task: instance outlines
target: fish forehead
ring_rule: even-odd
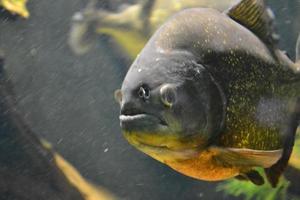
[[[173,51],[168,53],[163,53],[155,51],[142,52],[142,53],[134,62],[130,68],[124,80],[122,87],[124,89],[133,89],[139,85],[146,84],[150,87],[153,88],[160,85],[164,83],[179,83],[183,81],[185,72],[192,68],[193,68],[192,61],[194,60],[193,56],[189,53],[184,51],[182,52]]]
[[[174,50],[183,49],[188,51],[194,55],[197,59],[197,61],[206,62],[207,57],[214,54],[238,52],[242,52],[246,54],[250,54],[267,62],[274,63],[273,57],[268,48],[258,37],[245,27],[236,22],[225,14],[213,9],[207,8],[193,8],[191,9],[187,9],[176,14],[167,21],[164,25],[160,27],[149,41],[142,52],[146,52],[153,50],[158,51],[169,52]]]
[[[193,60],[204,65],[220,60],[217,55],[223,54],[227,54],[232,57],[239,54],[239,60],[242,60],[250,55],[267,63],[273,63],[275,62],[267,46],[263,43],[250,31],[241,25],[237,23],[224,14],[214,9],[197,8],[195,9],[188,9],[177,14],[168,20],[151,38],[146,45],[129,70],[123,83],[123,87],[131,87],[148,82],[147,84],[155,86],[168,81],[174,82],[179,77],[173,75],[187,68],[186,62]]]

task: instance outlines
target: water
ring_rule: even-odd
[[[70,27],[70,20],[73,14],[85,6],[86,2],[82,0],[68,0],[55,2],[44,0],[29,0],[28,8],[32,16],[27,20],[18,19],[13,21],[0,18],[0,48],[5,54],[6,63],[5,67],[13,83],[18,102],[18,108],[35,132],[40,136],[48,140],[55,148],[59,152],[79,170],[84,177],[96,184],[103,186],[122,199],[135,200],[143,199],[147,200],[178,199],[192,200],[197,199],[233,199],[233,197],[226,197],[223,193],[214,191],[217,183],[212,183],[195,180],[179,174],[136,150],[127,143],[121,134],[118,119],[118,107],[113,98],[113,93],[115,89],[119,88],[129,62],[119,51],[113,48],[113,40],[107,36],[99,36],[95,49],[82,56],[75,56],[67,44]],[[282,38],[280,45],[285,50],[293,57],[297,35],[300,30],[300,0],[269,0],[269,4],[277,16],[277,26]],[[118,6],[117,2],[99,1],[99,6],[114,9]]]

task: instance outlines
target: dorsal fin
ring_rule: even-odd
[[[250,30],[264,42],[269,45],[274,45],[278,43],[279,37],[275,32],[273,23],[274,19],[274,15],[270,8],[266,7],[264,0],[241,0],[238,4],[234,6],[227,11],[227,15],[234,20]]]

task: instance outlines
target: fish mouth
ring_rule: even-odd
[[[143,142],[139,140],[137,140],[133,141],[129,139],[128,141],[134,146],[141,151],[159,161],[164,163],[182,160],[184,160],[196,157],[199,153],[199,149],[197,148],[193,148],[175,149],[171,148],[164,144],[156,144],[156,145]]]
[[[159,130],[165,129],[169,126],[168,125],[165,120],[164,120],[160,117],[151,114],[145,113],[141,113],[139,114],[129,115],[121,114],[119,117],[120,121],[120,125],[123,131],[132,131],[147,132],[151,132]]]
[[[136,145],[143,148],[148,148],[155,149],[159,150],[157,149],[171,150],[167,145],[163,144],[155,144],[157,145],[147,143],[140,141],[136,141],[137,144]]]

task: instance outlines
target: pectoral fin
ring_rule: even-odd
[[[267,168],[275,164],[280,158],[282,154],[282,150],[273,150],[269,151],[261,150],[243,149],[235,148],[229,148],[211,147],[213,150],[217,152],[215,159],[220,162],[224,163],[225,165],[234,166],[256,167],[256,166],[260,167]]]

